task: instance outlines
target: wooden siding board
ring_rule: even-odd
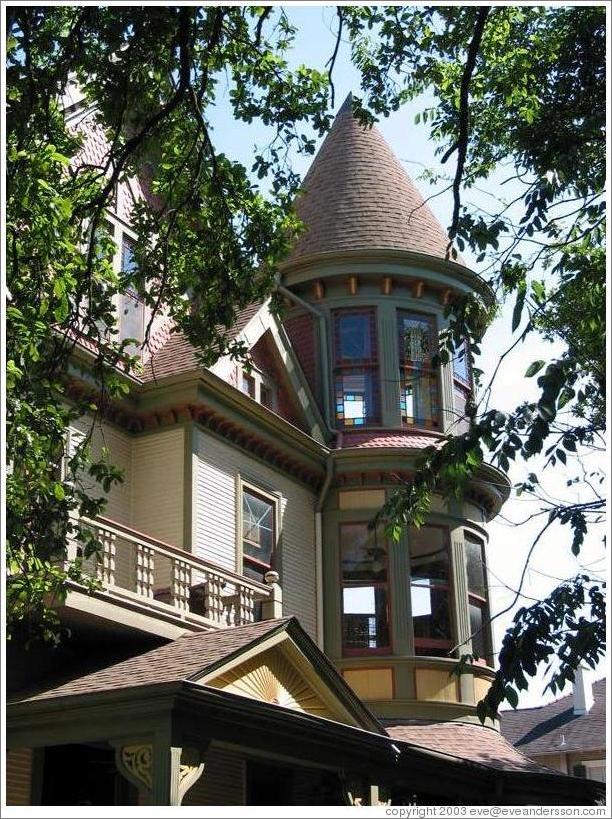
[[[232,806],[245,804],[245,762],[243,757],[239,754],[219,746],[215,743],[211,743],[205,757],[205,766],[202,776],[187,793],[183,800],[183,806]]]
[[[11,806],[27,806],[31,804],[32,749],[28,748],[16,748],[6,752],[6,805]]]
[[[122,483],[114,484],[106,495],[107,499],[107,506],[102,514],[129,526],[131,518],[132,446],[132,442],[127,434],[105,422],[95,421],[90,417],[83,416],[71,425],[71,430],[75,431],[78,437],[88,435],[94,424],[91,440],[91,454],[92,460],[98,460],[101,456],[103,447],[109,451],[109,459],[112,464],[122,470],[124,479]],[[84,485],[93,497],[100,497],[104,494],[99,483],[89,476],[82,476]]]
[[[316,611],[314,511],[315,503],[314,494],[288,477],[202,430],[198,430],[196,447],[197,457],[197,490],[195,500],[196,540],[194,551],[198,556],[233,570],[241,570],[236,565],[237,476],[264,490],[281,493],[280,518],[280,570],[283,593],[283,615],[296,615],[305,629],[314,637],[316,630]]]
[[[132,526],[137,529],[178,547],[183,547],[184,447],[184,429],[180,427],[153,434],[145,435],[134,439],[133,446],[132,517]]]

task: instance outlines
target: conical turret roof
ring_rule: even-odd
[[[416,252],[445,259],[449,239],[377,128],[363,128],[352,114],[352,98],[349,94],[337,115],[334,123],[313,162],[303,182],[303,191],[296,203],[296,210],[308,229],[298,240],[289,258],[290,263],[316,255],[378,249]]]

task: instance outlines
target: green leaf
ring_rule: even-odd
[[[525,372],[525,377],[531,377],[538,373],[546,363],[544,360],[538,360],[531,363]]]

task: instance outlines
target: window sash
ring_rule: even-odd
[[[333,315],[334,327],[334,360],[335,366],[350,366],[375,365],[378,360],[376,322],[376,310],[371,308],[357,309],[348,308],[335,311]],[[344,334],[351,321],[355,329],[361,324],[366,332],[363,337],[361,350],[359,350],[360,342],[352,342],[355,354],[349,355],[351,345],[350,330],[347,334],[348,339]]]
[[[343,583],[341,595],[342,605],[342,643],[344,655],[358,654],[385,653],[389,651],[391,647],[388,587],[386,583]],[[357,607],[350,599],[357,600],[360,592],[364,602],[359,604],[365,611],[346,611],[350,607]],[[363,592],[371,591],[370,600],[367,600]]]
[[[440,427],[440,393],[437,372],[428,368],[413,366],[402,366],[400,370],[400,411],[403,425],[437,429]]]
[[[358,368],[351,368],[336,369],[335,382],[335,410],[336,418],[344,427],[360,427],[379,421],[379,400],[377,378],[377,369],[364,367]]]
[[[247,488],[242,489],[242,548],[243,570],[247,564],[260,571],[260,577],[272,568],[275,558],[276,536],[276,505],[273,500],[261,496]]]

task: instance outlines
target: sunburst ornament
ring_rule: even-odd
[[[271,649],[226,672],[215,679],[206,683],[208,685],[242,696],[327,718],[334,718],[328,707],[304,679],[296,667],[277,649]]]

